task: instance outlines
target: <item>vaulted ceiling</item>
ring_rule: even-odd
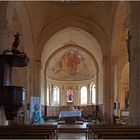
[[[41,1],[43,2],[38,1],[32,2],[34,1],[28,1],[30,2],[26,2],[26,6],[27,6],[30,17],[30,21],[32,25],[33,34],[36,39],[40,33],[52,23],[56,20],[64,18],[70,16],[74,16],[84,18],[92,22],[98,26],[100,28],[108,35],[110,34],[110,28],[112,28],[112,24],[114,16],[115,15],[113,15],[117,5],[117,2],[105,1],[100,2],[98,1],[90,1],[86,2],[82,1],[72,2],[68,1],[64,2],[58,1]]]
[[[43,66],[44,71],[42,72],[44,73],[48,72],[49,78],[56,79],[60,76],[62,81],[63,79],[70,80],[68,77],[63,78],[59,75],[57,78],[50,73],[49,69],[45,69],[49,63],[47,63],[50,56],[53,56],[50,61],[55,69],[54,63],[55,64],[57,58],[61,59],[65,53],[68,53],[66,49],[63,50],[63,54],[62,56],[59,50],[59,53],[55,53],[56,50],[62,48],[66,45],[76,45],[82,48],[87,51],[75,50],[74,47],[71,47],[74,52],[78,52],[80,57],[82,56],[86,61],[88,65],[93,66],[92,71],[90,69],[89,73],[90,76],[85,76],[86,78],[82,78],[76,77],[75,81],[76,80],[82,80],[87,78],[92,79],[91,78],[91,74],[93,78],[99,71],[102,66],[102,60],[106,55],[110,53],[111,49],[111,45],[115,47],[119,45],[116,43],[112,45],[111,42],[113,39],[113,42],[119,42],[119,37],[120,29],[120,23],[122,27],[123,20],[126,14],[122,3],[120,9],[124,10],[123,14],[119,13],[116,19],[116,13],[118,6],[120,2],[116,1],[28,1],[20,2],[16,1],[17,9],[17,13],[19,17],[20,15],[20,9],[24,5],[27,13],[28,19],[29,28],[30,28],[33,39],[33,49],[35,53],[36,60],[40,60]],[[27,22],[24,19],[21,23]],[[88,52],[93,56],[89,56]],[[28,34],[23,36],[27,37],[29,33]],[[65,72],[68,73],[68,72],[65,68]],[[96,59],[93,61],[92,57]],[[117,21],[117,18],[121,20]],[[23,28],[26,30],[26,26]],[[72,77],[71,80],[75,80]],[[28,40],[27,44],[30,42]],[[20,17],[22,21],[22,17]],[[53,43],[49,42],[53,41]],[[117,52],[114,48],[115,52]]]
[[[37,1],[26,1],[25,4],[27,8],[28,14],[30,18],[30,22],[32,30],[33,37],[37,42],[42,41],[44,37],[49,39],[44,42],[44,46],[51,37],[59,31],[65,29],[62,27],[59,28],[59,22],[58,23],[55,21],[60,21],[62,19],[66,19],[65,21],[67,21],[66,17],[67,18],[70,17],[71,21],[70,22],[72,23],[66,22],[66,23],[61,22],[62,26],[66,27],[68,26],[64,24],[69,24],[68,27],[72,27],[72,26],[77,24],[72,22],[78,22],[73,20],[73,17],[83,19],[83,22],[86,21],[95,25],[98,30],[103,31],[100,34],[97,30],[96,32],[100,38],[100,41],[103,41],[102,34],[103,33],[109,41],[111,39],[114,22],[115,13],[118,5],[117,6],[118,2],[106,1],[72,1],[41,1],[43,2]],[[59,72],[56,77],[56,66],[58,69],[59,58],[61,60],[63,56],[62,56],[60,52],[54,56],[54,52],[51,52],[51,49],[47,45],[48,49],[42,49],[42,51],[45,50],[50,56],[53,55],[53,59],[52,57],[49,64],[47,71],[47,75],[50,78],[57,80],[85,80],[93,78],[96,75],[97,71],[96,65],[94,63],[87,53],[82,53],[79,49],[79,55],[83,56],[84,60],[86,57],[86,63],[90,66],[92,65],[95,68],[90,68],[90,70],[86,70],[87,74],[86,77],[83,73],[77,76],[73,73],[72,72],[70,77],[69,73],[70,70],[64,70],[64,66],[60,67],[59,66],[59,71],[61,68],[61,75]],[[88,33],[90,33],[94,35],[92,30],[96,30],[94,29],[88,29],[88,24],[87,26],[84,22],[83,24],[81,19],[81,23],[76,23],[82,25],[80,26],[84,28],[82,29],[87,29]],[[93,46],[89,51],[93,56],[94,57],[95,57],[98,64],[99,66],[99,57],[96,57],[97,53],[95,55],[95,50]],[[59,40],[55,41],[61,46],[57,48],[63,47],[63,46],[65,42],[68,46],[68,43],[64,41],[61,45]],[[46,65],[47,59],[45,60],[47,56],[43,58],[43,65]],[[84,43],[80,38],[79,41],[83,42],[80,46],[83,47],[87,48],[88,47],[84,45]],[[68,40],[67,38],[70,38],[70,34],[69,36],[63,36],[63,40]],[[64,49],[62,54],[68,53],[66,49]],[[104,41],[103,45],[104,44],[108,47],[109,47]],[[45,32],[47,32],[47,36],[45,36]],[[100,64],[101,62],[102,61],[100,56]],[[62,74],[62,69],[65,73]],[[69,40],[73,40],[74,42],[74,39],[69,39]],[[57,30],[55,31],[53,33],[53,30]],[[57,61],[58,59],[57,64],[56,63],[56,59]],[[89,62],[92,64],[88,64]],[[95,39],[97,39],[96,36]],[[103,47],[102,44],[101,47]],[[51,34],[50,36],[48,35]]]

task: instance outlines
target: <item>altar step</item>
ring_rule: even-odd
[[[74,121],[76,122],[72,123],[73,125],[77,124],[81,125],[85,122],[81,121]],[[58,121],[58,124],[68,124],[64,121]],[[71,124],[70,123],[70,125],[71,125]]]

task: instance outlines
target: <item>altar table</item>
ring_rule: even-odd
[[[59,119],[64,119],[66,123],[74,123],[77,119],[78,121],[81,117],[81,111],[61,111],[59,115]]]

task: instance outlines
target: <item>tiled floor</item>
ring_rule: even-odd
[[[69,139],[73,140],[71,139],[85,140],[86,140],[86,138],[85,133],[59,133],[58,136],[58,140],[66,139],[65,140]]]

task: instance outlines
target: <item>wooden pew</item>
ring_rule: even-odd
[[[118,137],[122,137],[123,139],[125,136],[127,140],[128,137],[132,138],[136,137],[139,138],[140,134],[140,126],[136,126],[120,125],[116,124],[118,125],[111,124],[113,125],[98,125],[88,124],[88,138],[111,138],[113,139]]]
[[[119,124],[116,125],[112,124],[108,125],[104,124],[96,124],[96,125],[92,123],[88,123],[90,124],[87,124],[88,134],[88,138],[93,138],[94,137],[95,139],[96,135],[95,131],[97,130],[101,130],[101,129],[105,130],[106,129],[110,129],[111,127],[111,129],[115,128],[119,128],[123,126]]]
[[[121,135],[123,136],[117,135],[119,136],[110,135],[112,136],[108,135],[110,136],[102,136],[102,139],[139,139],[139,137],[137,136],[131,136],[133,135],[129,136],[125,136]]]
[[[44,133],[46,134],[42,133],[39,132],[35,134],[34,133],[30,133],[16,132],[17,133],[13,132],[11,133],[7,132],[9,133],[0,133],[0,139],[50,139],[50,133],[48,132]]]
[[[26,138],[39,139],[52,139],[57,138],[57,125],[18,125],[16,126],[0,126],[0,138],[14,138],[12,139],[17,138],[17,139],[19,138],[23,138],[28,139]]]
[[[110,132],[99,132],[98,135],[98,139],[106,139],[104,138],[109,139],[113,139],[122,138],[120,139],[126,138],[124,139],[133,138],[140,138],[140,132],[114,132],[108,131]]]

